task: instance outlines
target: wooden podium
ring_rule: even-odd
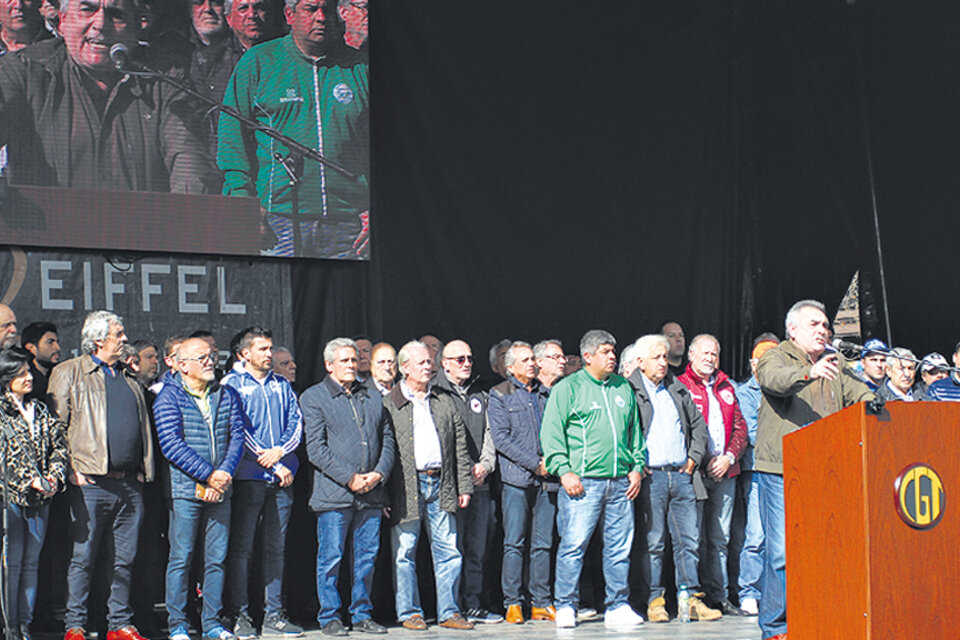
[[[864,404],[854,405],[783,438],[787,566],[788,633],[790,640],[874,640],[943,639],[960,637],[956,612],[960,598],[960,403],[894,403],[887,404],[880,416],[868,415]]]

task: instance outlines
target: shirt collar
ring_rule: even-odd
[[[92,353],[90,356],[94,363],[99,367],[106,370],[108,375],[114,376],[119,373],[119,362],[114,365],[110,365],[103,361],[94,355]]]

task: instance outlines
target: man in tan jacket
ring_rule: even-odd
[[[121,350],[127,340],[121,318],[107,311],[94,311],[86,317],[82,330],[81,355],[58,365],[51,374],[48,389],[51,407],[66,425],[71,468],[69,494],[73,553],[68,572],[68,593],[64,640],[85,640],[88,602],[92,570],[100,543],[108,533],[113,537],[112,579],[108,601],[108,640],[143,640],[132,623],[133,611],[130,605],[130,579],[143,512],[142,482],[153,480],[154,456],[147,405],[136,375],[120,365]]]

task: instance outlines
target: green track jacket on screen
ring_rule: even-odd
[[[342,51],[315,59],[305,56],[289,35],[254,46],[238,62],[225,94],[223,103],[319,152],[327,158],[360,177],[352,180],[312,160],[306,160],[300,190],[299,211],[327,217],[348,216],[359,224],[358,214],[369,209],[368,165],[369,161],[369,113],[368,66],[365,53]],[[275,152],[285,156],[289,150],[262,133],[248,131],[233,117],[222,114],[219,123],[218,165],[224,173],[223,195],[259,197],[263,209],[277,213],[289,213],[291,209],[289,177],[274,157]]]
[[[590,375],[584,368],[558,382],[551,391],[542,422],[540,438],[548,472],[560,476],[571,471],[582,477],[595,478],[615,478],[624,476],[631,471],[642,471],[646,460],[646,449],[641,429],[635,397],[631,385],[621,376],[614,374],[602,382]]]

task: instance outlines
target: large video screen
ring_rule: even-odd
[[[367,0],[63,0],[51,11],[45,2],[24,2],[22,12],[0,12],[0,116],[0,243],[32,246],[363,260],[370,256],[369,113]]]

